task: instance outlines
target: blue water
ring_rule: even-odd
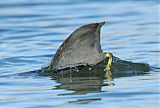
[[[35,74],[35,72],[31,72],[49,64],[51,59],[58,48],[67,37],[76,29],[80,26],[89,23],[106,21],[106,24],[102,27],[101,36],[101,41],[102,49],[113,53],[113,55],[125,60],[136,62],[148,63],[153,67],[160,67],[160,33],[159,16],[158,12],[159,4],[159,0],[97,0],[51,0],[1,0],[0,3],[0,108],[49,108],[58,107],[62,108],[67,107],[80,108],[82,107],[101,108],[156,108],[160,107],[160,87],[159,80],[160,82],[159,70],[152,70],[149,74],[137,76],[132,76],[115,78],[113,81],[107,82],[105,79],[101,80],[95,79],[90,82],[97,83],[101,82],[104,83],[114,83],[114,86],[94,86],[94,89],[89,90],[89,86],[77,85],[76,82],[74,86],[70,85],[70,89],[67,89],[67,84],[64,84],[60,81],[54,80],[48,76],[40,76]],[[87,85],[87,84],[90,79],[86,79],[79,82]]]

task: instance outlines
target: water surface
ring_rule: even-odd
[[[61,0],[57,1],[45,0],[34,0],[30,1],[26,0],[1,0],[0,5],[0,82],[0,108],[37,108],[68,107],[90,107],[94,108],[98,107],[107,108],[152,108],[158,108],[160,95],[159,94],[159,70],[152,70],[148,74],[137,76],[132,76],[115,78],[113,81],[108,82],[104,79],[100,79],[95,76],[92,76],[80,79],[64,79],[59,81],[45,76],[38,76],[35,72],[31,72],[49,64],[51,59],[58,48],[67,37],[77,28],[82,25],[90,23],[106,21],[106,24],[102,27],[101,36],[102,50],[111,52],[116,56],[122,59],[137,62],[149,63],[153,67],[160,67],[160,52],[159,21],[159,17],[158,12],[159,4],[158,0],[120,0],[122,1],[114,0],[115,1],[109,0],[82,0],[84,1],[76,0]],[[104,86],[98,84],[105,84],[107,83],[114,83],[114,86]],[[88,86],[93,83],[94,85]],[[66,81],[67,83],[62,83]]]

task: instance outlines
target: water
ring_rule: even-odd
[[[61,0],[57,1],[45,0],[1,0],[0,5],[0,108],[37,108],[68,107],[90,107],[94,108],[98,107],[107,108],[152,108],[156,108],[160,107],[159,102],[160,95],[159,94],[159,70],[152,70],[149,74],[137,76],[119,77],[110,82],[108,82],[104,79],[99,79],[95,77],[90,77],[87,79],[80,79],[78,86],[72,79],[73,83],[66,84],[64,80],[68,81],[68,79],[63,79],[59,81],[46,76],[39,76],[34,72],[30,72],[41,68],[41,66],[49,64],[53,55],[61,44],[69,35],[73,31],[80,26],[86,24],[93,22],[100,22],[104,21],[108,22],[102,27],[101,38],[102,50],[111,52],[116,56],[122,59],[137,62],[149,63],[152,67],[160,67],[159,61],[160,59],[159,17],[158,12],[159,4],[158,0],[120,0],[122,1],[114,0],[101,0],[97,1],[93,0]],[[98,85],[99,83],[114,83],[114,86],[110,86]],[[87,86],[88,82],[96,84],[91,86]]]

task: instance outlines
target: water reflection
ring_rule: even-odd
[[[126,64],[123,64],[122,61],[121,60],[121,65],[116,65],[113,67],[117,66],[119,68],[114,69],[111,70],[112,76],[112,78],[110,78],[106,77],[106,73],[103,66],[102,67],[98,66],[101,64],[99,64],[92,66],[86,65],[88,66],[82,66],[70,68],[62,70],[56,71],[54,73],[50,74],[49,75],[52,76],[52,80],[54,80],[59,83],[61,84],[57,86],[56,85],[56,89],[64,89],[73,91],[74,92],[62,94],[59,95],[72,95],[83,94],[94,93],[103,92],[102,87],[105,86],[114,86],[115,84],[111,82],[114,81],[114,78],[126,77],[131,76],[144,75],[149,73],[149,70],[145,69],[146,68],[145,64],[135,63],[124,61],[123,62],[126,63],[130,63],[130,66],[139,66],[139,71],[136,67],[135,69],[125,68]],[[43,75],[48,75],[48,74],[49,73],[44,71]],[[129,67],[129,65],[126,66]]]
[[[67,95],[84,94],[91,93],[104,92],[100,89],[104,86],[113,86],[114,84],[110,82],[107,82],[106,78],[103,76],[105,76],[105,72],[103,72],[103,71],[99,69],[100,70],[88,70],[88,68],[83,68],[83,69],[77,72],[78,71],[73,71],[73,70],[66,72],[67,71],[62,71],[57,73],[52,76],[53,80],[55,80],[59,83],[61,84],[55,87],[58,89],[65,89],[74,91],[75,92],[64,94],[59,94],[62,95]]]
[[[87,104],[91,102],[101,100],[101,98],[93,98],[89,99],[78,99],[75,101],[70,101],[67,103],[76,104]]]

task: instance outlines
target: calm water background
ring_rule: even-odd
[[[62,84],[48,77],[35,75],[36,74],[31,72],[26,75],[22,73],[40,69],[42,65],[47,65],[58,48],[69,35],[73,31],[80,26],[86,24],[93,22],[99,22],[106,21],[107,23],[103,26],[101,34],[101,42],[103,50],[112,52],[116,56],[122,59],[129,60],[136,62],[141,62],[148,63],[154,67],[160,67],[160,53],[159,20],[158,12],[159,4],[158,0],[120,0],[98,0],[100,1],[92,0],[17,0],[1,0],[0,3],[0,108],[30,108],[75,107],[90,107],[94,108],[98,107],[107,108],[155,108],[160,107],[159,102],[160,97],[159,90],[159,70],[152,70],[150,74],[138,76],[116,78],[112,81],[116,86],[102,86],[100,92],[91,92],[83,94],[75,94],[69,95],[75,91],[71,90],[56,88]]]

